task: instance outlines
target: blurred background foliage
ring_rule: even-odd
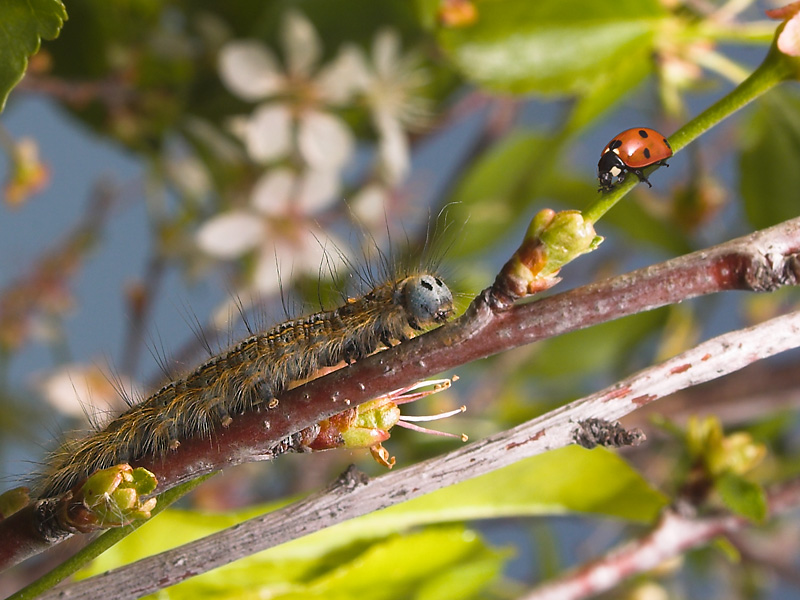
[[[204,358],[203,341],[218,349],[241,333],[234,297],[258,323],[281,319],[283,302],[294,315],[359,287],[347,268],[380,250],[418,257],[428,239],[463,309],[514,249],[530,219],[540,208],[583,209],[597,199],[596,163],[603,146],[622,129],[645,124],[668,134],[739,82],[763,59],[777,24],[764,19],[765,2],[746,0],[307,0],[228,1],[70,0],[62,31],[29,59],[25,77],[11,94],[0,127],[0,143],[8,156],[0,230],[5,255],[0,282],[0,460],[12,483],[22,460],[37,460],[63,431],[86,426],[86,412],[119,410],[119,390],[137,398],[164,378],[156,363],[178,374]],[[251,559],[173,588],[170,597],[242,597],[245,591],[276,597],[511,598],[530,585],[600,551],[652,519],[697,465],[695,429],[682,434],[691,414],[711,414],[768,450],[751,479],[768,483],[796,473],[798,371],[784,361],[774,361],[669,399],[625,423],[646,428],[650,442],[622,454],[574,449],[547,455],[476,489],[499,491],[482,497],[477,491],[437,495],[425,510],[403,504],[392,518],[332,529],[326,542],[297,541],[291,551]],[[654,188],[639,186],[597,226],[606,241],[600,250],[566,268],[556,292],[697,249],[797,216],[800,130],[798,87],[786,85],[714,129],[653,177]],[[476,439],[527,420],[713,335],[797,307],[797,293],[788,291],[766,296],[726,294],[615,321],[462,367],[459,382],[421,410],[432,412],[466,404],[469,412],[441,425]],[[626,597],[682,597],[702,588],[724,597],[797,597],[797,559],[786,565],[793,576],[776,577],[775,557],[797,556],[798,537],[775,531],[738,539],[739,564],[722,552],[698,552],[688,570],[677,564],[627,586]],[[366,454],[344,450],[237,468],[207,482],[187,502],[186,509],[222,512],[305,492],[327,483],[351,461],[375,474]],[[159,518],[162,541],[145,527],[110,556],[122,561],[208,532],[244,517],[176,512]],[[98,183],[80,199],[53,165],[73,151],[75,135],[137,166],[131,179],[121,181],[102,160],[84,167]],[[454,441],[402,431],[387,444],[401,466],[447,450]],[[56,36],[60,10],[55,0],[37,0],[38,15],[19,38]],[[28,135],[25,106],[40,100],[70,131]],[[0,38],[8,55],[28,56],[34,47]],[[36,568],[26,567],[4,584],[8,592]],[[11,82],[26,69],[22,60],[0,78]],[[764,539],[780,544],[780,551],[765,552]],[[145,232],[132,244],[123,230]],[[708,446],[724,447],[720,432]],[[105,256],[105,272],[91,269]],[[92,572],[113,566],[108,558]]]

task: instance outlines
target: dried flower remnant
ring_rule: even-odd
[[[32,196],[46,188],[50,180],[50,168],[40,160],[38,144],[31,138],[24,137],[10,147],[10,155],[11,163],[9,171],[9,177],[4,186],[4,197],[7,205],[14,207],[20,206]]]
[[[421,427],[415,423],[439,420],[464,412],[467,408],[463,405],[456,409],[433,415],[422,416],[402,415],[399,406],[448,389],[457,378],[447,379],[426,380],[398,390],[343,412],[323,421],[313,428],[313,439],[306,440],[304,447],[314,451],[338,448],[368,448],[376,462],[387,468],[392,468],[396,461],[381,444],[390,438],[390,428],[397,426],[427,434],[446,437],[458,438],[465,442],[468,438],[465,434],[457,435]]]

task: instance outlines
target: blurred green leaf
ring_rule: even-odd
[[[414,592],[413,597],[417,600],[438,600],[442,598],[465,598],[477,591],[500,574],[498,557],[496,553],[483,557],[475,556],[468,562],[459,563],[440,573],[434,574],[422,581]],[[499,557],[504,559],[509,553],[505,553]]]
[[[67,16],[65,8],[60,0],[4,0],[0,5],[0,54],[3,58],[0,62],[0,112],[4,108],[8,95],[15,85],[22,79],[28,64],[28,57],[36,53],[40,46],[41,39],[53,39],[57,37]]]
[[[767,504],[763,488],[759,485],[747,480],[741,476],[731,472],[726,472],[714,479],[715,488],[728,509],[755,522],[761,522],[767,517]]]
[[[653,48],[648,44],[642,44],[638,39],[618,51],[619,58],[614,60],[614,68],[598,70],[596,76],[581,94],[577,97],[566,127],[567,131],[579,132],[608,110],[618,101],[640,84],[653,70],[652,54]]]
[[[800,98],[786,94],[773,94],[764,100],[753,114],[745,134],[739,159],[741,192],[744,200],[746,216],[755,229],[765,228],[799,215],[798,194],[800,187],[800,171],[797,167],[797,157],[800,152]]]
[[[666,502],[665,497],[653,488],[619,456],[602,448],[589,451],[576,446],[567,446],[524,460],[489,474],[460,483],[375,514],[370,517],[396,511],[432,522],[451,520],[490,518],[575,512],[603,515],[641,522],[651,522]]]
[[[649,62],[654,33],[666,12],[660,2],[653,0],[621,0],[614,2],[599,2],[592,0],[493,0],[476,2],[479,16],[476,23],[470,27],[438,30],[438,40],[451,59],[470,79],[492,90],[517,93],[579,93],[597,85],[599,77],[606,81],[614,77],[620,65],[635,60]]]
[[[636,192],[628,199],[603,217],[602,223],[618,228],[628,239],[639,243],[639,248],[646,246],[664,251],[670,255],[678,255],[690,252],[692,248],[688,238],[673,222],[666,218],[660,218],[647,211],[636,198]],[[654,186],[656,181],[660,173],[656,173],[653,177]]]
[[[531,180],[540,176],[541,172],[536,166],[548,149],[545,138],[528,132],[512,134],[504,138],[482,155],[480,159],[471,167],[458,186],[450,201],[448,216],[453,222],[465,223],[458,242],[448,253],[448,257],[454,259],[482,252],[507,236],[510,229],[519,224],[519,219],[528,205],[529,195],[527,190]],[[531,216],[525,215],[525,225]]]
[[[328,599],[340,598],[346,600],[353,598],[387,599],[396,598],[400,599],[412,597],[419,586],[428,582],[428,578],[435,580],[442,577],[454,566],[460,571],[476,559],[480,562],[477,569],[455,589],[449,589],[442,585],[435,586],[436,591],[442,594],[439,598],[454,598],[471,597],[488,583],[490,579],[497,575],[502,565],[503,555],[488,549],[474,532],[467,531],[461,526],[430,529],[404,536],[391,536],[387,540],[373,545],[362,554],[342,564],[311,583],[307,588],[284,597],[299,600],[308,598],[309,594]],[[487,560],[491,563],[487,570]]]
[[[393,536],[366,547],[352,547],[338,554],[336,561],[291,577],[281,565],[267,561],[249,560],[234,572],[226,567],[188,581],[161,593],[172,599],[205,597],[224,598],[241,598],[250,594],[282,600],[317,598],[346,600],[359,597],[381,600],[409,598],[420,588],[447,577],[451,570],[467,575],[460,585],[439,597],[446,598],[472,598],[500,572],[506,553],[488,549],[475,533],[460,526],[434,528],[404,536]],[[263,576],[265,571],[276,576],[267,583]]]
[[[620,367],[642,340],[653,333],[666,320],[667,312],[663,310],[654,310],[611,321],[546,340],[537,346],[537,353],[525,371],[540,376],[558,377],[566,375],[576,378],[590,376],[598,372]]]
[[[357,546],[365,548],[414,527],[455,521],[577,512],[599,514],[641,522],[651,522],[666,502],[665,497],[654,489],[618,456],[601,448],[590,451],[571,446],[525,460],[495,472],[318,532],[236,562],[202,577],[221,577],[225,582],[248,581],[255,586],[307,580],[314,574],[334,568]],[[265,512],[277,509],[280,505],[271,505],[233,514],[211,515],[169,509],[99,557],[80,576],[87,577],[209,534]],[[251,562],[259,565],[258,570],[251,570]]]
[[[308,598],[324,598],[328,600],[359,598],[374,600],[406,599],[414,596],[446,599],[479,598],[481,590],[501,572],[505,560],[509,553],[488,548],[476,533],[463,527],[451,526],[431,528],[402,536],[392,535],[368,545],[350,546],[318,560],[308,559],[280,560],[275,553],[257,555],[188,580],[159,593],[158,598],[182,599],[211,598],[270,598],[274,600],[304,600]]]
[[[102,0],[70,0],[71,26],[65,29],[58,42],[57,51],[53,52],[53,73],[59,77],[80,81],[107,76],[112,70],[126,67],[130,70],[136,63],[147,42],[155,37],[158,31],[158,24],[164,10],[164,3],[157,0],[117,0],[113,3]],[[127,74],[129,78],[136,77],[136,73],[129,70]]]

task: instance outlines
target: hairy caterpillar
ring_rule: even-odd
[[[207,361],[185,377],[173,381],[87,437],[65,445],[51,457],[49,470],[34,492],[38,498],[47,498],[63,494],[92,473],[119,463],[128,463],[149,455],[164,456],[187,438],[210,435],[216,426],[228,426],[234,415],[261,405],[267,407],[292,382],[310,377],[319,370],[343,362],[353,362],[386,346],[409,339],[415,332],[444,321],[453,313],[453,297],[448,287],[433,273],[419,273],[381,284],[359,298],[349,299],[340,307],[282,323],[266,331],[251,336]]]

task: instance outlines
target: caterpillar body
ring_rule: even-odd
[[[210,436],[216,427],[227,426],[235,415],[262,405],[266,407],[294,381],[308,378],[321,369],[358,360],[378,350],[409,339],[415,332],[445,321],[453,312],[453,294],[439,277],[430,273],[419,273],[383,283],[359,298],[349,299],[340,307],[285,322],[249,337],[205,362],[185,377],[174,380],[85,438],[66,444],[51,457],[50,466],[34,492],[39,499],[62,495],[94,472],[121,463],[130,463],[147,456],[164,456],[186,439],[199,436]]]

